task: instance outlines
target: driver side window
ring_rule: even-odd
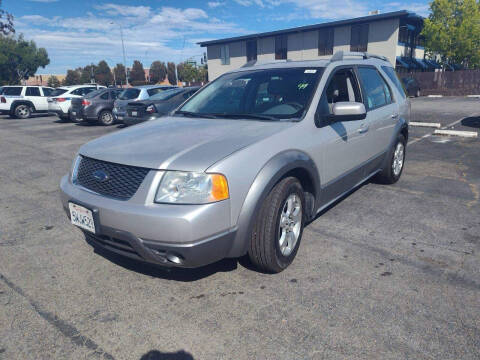
[[[326,103],[323,106],[323,115],[329,115],[333,114],[333,107],[336,102],[362,102],[358,85],[353,69],[347,68],[337,70],[332,77],[328,86],[322,97]]]

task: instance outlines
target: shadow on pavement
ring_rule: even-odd
[[[480,117],[468,117],[464,119],[461,122],[462,125],[467,127],[480,128]]]
[[[182,350],[174,353],[163,353],[157,350],[152,350],[140,357],[140,360],[194,360],[194,357],[190,354]]]

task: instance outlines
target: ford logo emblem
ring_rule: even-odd
[[[109,178],[108,174],[106,173],[102,170],[97,170],[92,174],[95,179],[100,182],[104,182],[108,180]]]

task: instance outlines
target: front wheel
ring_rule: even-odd
[[[261,270],[273,273],[277,273],[282,271],[289,266],[295,257],[299,247],[302,235],[304,224],[304,206],[305,202],[303,190],[301,185],[297,179],[293,177],[287,177],[279,182],[271,191],[263,203],[254,225],[252,232],[249,250],[249,255],[251,262]]]
[[[399,134],[393,146],[387,155],[388,157],[386,160],[384,167],[381,172],[377,175],[376,180],[384,184],[391,184],[396,183],[399,179],[402,173],[404,165],[405,160],[406,148],[406,141],[405,137],[401,134]]]
[[[105,126],[108,126],[113,124],[114,122],[114,118],[112,112],[107,110],[105,110],[100,113],[98,118],[100,123]]]
[[[22,104],[17,106],[16,106],[14,111],[15,117],[22,119],[26,119],[30,117],[31,115],[31,110],[29,106],[24,104]]]

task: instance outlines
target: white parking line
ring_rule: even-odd
[[[441,128],[441,124],[440,123],[436,123],[420,122],[415,122],[411,121],[409,124],[410,126],[427,127]]]
[[[477,132],[465,131],[445,130],[435,130],[433,134],[435,135],[439,135],[456,136],[465,137],[474,138],[478,136],[478,134]]]

